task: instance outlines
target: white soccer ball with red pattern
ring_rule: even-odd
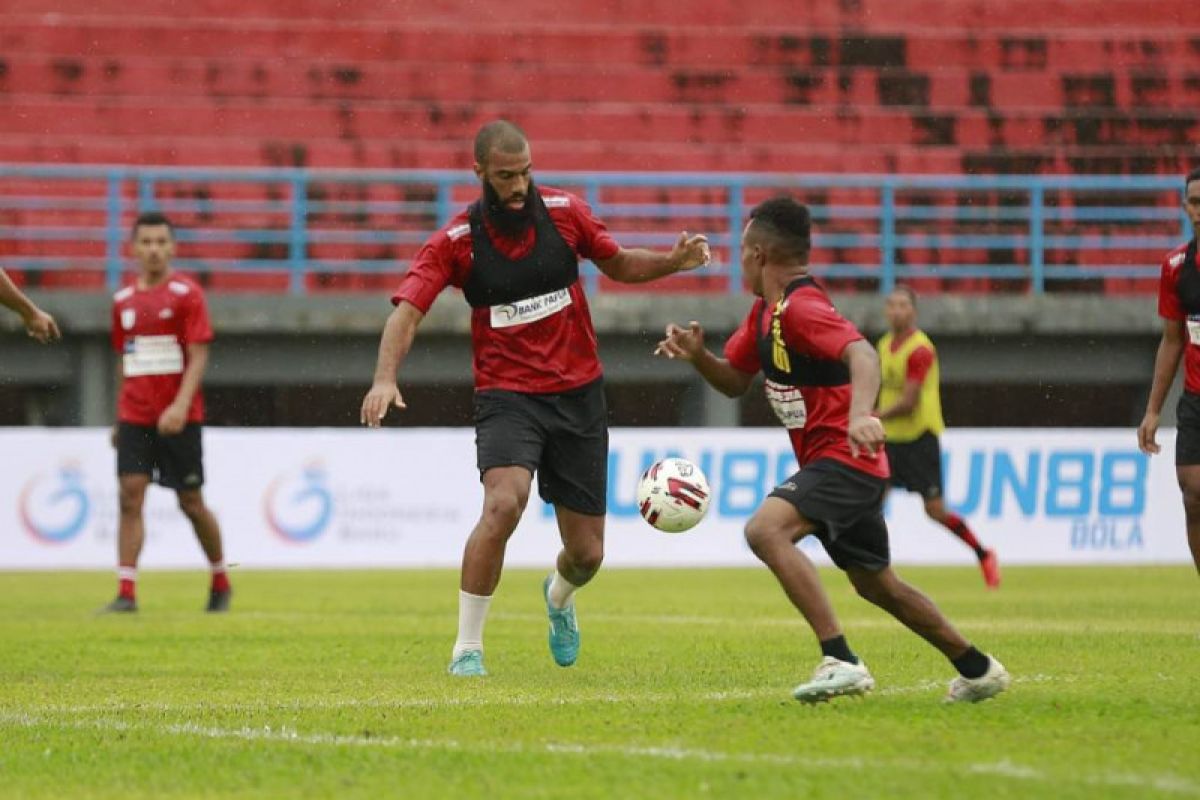
[[[655,463],[643,473],[639,481],[637,491],[637,503],[641,515],[650,525],[664,532],[677,533],[689,530],[701,521],[706,513],[710,498],[710,489],[705,475],[695,464],[683,458],[666,458]]]

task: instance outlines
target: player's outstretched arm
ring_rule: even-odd
[[[848,430],[851,453],[856,456],[861,450],[874,454],[883,446],[885,438],[883,426],[879,419],[872,414],[880,386],[880,372],[878,356],[870,344],[861,339],[850,343],[843,351],[842,358],[850,370],[852,396],[850,404]]]
[[[1162,408],[1167,394],[1174,380],[1184,348],[1185,324],[1183,320],[1164,319],[1163,324],[1163,333],[1156,355],[1152,385],[1144,417],[1138,428],[1138,445],[1142,452],[1149,454],[1158,454],[1161,448],[1155,441]]]
[[[373,384],[363,401],[360,413],[360,420],[363,425],[374,428],[379,427],[389,408],[393,406],[402,409],[407,408],[396,383],[399,369],[411,348],[418,327],[424,315],[417,307],[406,301],[401,301],[389,316],[382,334]]]
[[[0,268],[0,303],[20,315],[24,322],[28,335],[42,344],[62,338],[57,324],[53,317],[39,308],[22,292],[13,283],[4,271]]]
[[[651,281],[677,272],[695,269],[711,262],[711,253],[705,235],[689,236],[685,230],[680,235],[673,249],[667,253],[638,249],[621,248],[613,258],[595,261],[601,272],[613,280],[624,283],[639,283]]]
[[[704,346],[704,331],[697,321],[691,321],[687,330],[672,323],[667,325],[664,339],[657,344],[654,354],[671,359],[679,359],[689,362],[708,383],[728,397],[738,397],[745,394],[752,382],[754,376],[737,369],[727,359],[719,358]]]

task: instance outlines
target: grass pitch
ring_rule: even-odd
[[[0,797],[569,797],[999,798],[1200,797],[1200,583],[1192,569],[1011,569],[1000,592],[987,593],[973,569],[906,569],[901,573],[930,593],[976,644],[1003,660],[1016,680],[1009,694],[980,705],[947,707],[939,703],[953,671],[931,648],[852,594],[839,573],[824,573],[852,645],[867,660],[879,684],[872,697],[807,708],[790,699],[790,687],[808,677],[819,656],[811,635],[766,570],[605,571],[578,598],[584,651],[570,670],[554,666],[547,651],[539,572],[509,571],[496,598],[486,632],[488,679],[462,681],[445,675],[456,620],[457,576],[451,572],[235,573],[234,611],[226,617],[202,614],[207,578],[201,573],[144,573],[139,584],[141,611],[136,617],[93,617],[115,588],[111,574],[0,574]]]

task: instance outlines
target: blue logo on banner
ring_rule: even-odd
[[[27,532],[37,540],[49,544],[62,544],[74,539],[85,527],[90,514],[91,505],[89,496],[83,484],[83,475],[78,467],[68,465],[63,467],[52,477],[41,475],[33,477],[22,489],[18,502],[20,519]]]
[[[297,475],[284,475],[277,478],[270,484],[264,496],[264,513],[269,526],[274,533],[285,541],[292,543],[306,543],[316,539],[324,533],[332,519],[334,507],[333,497],[327,485],[327,474],[319,464],[305,466]]]

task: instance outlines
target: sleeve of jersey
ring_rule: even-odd
[[[212,342],[214,336],[206,301],[203,294],[198,290],[194,289],[188,294],[187,315],[184,326],[184,344]]]
[[[590,206],[580,198],[571,195],[570,207],[573,211],[578,235],[576,250],[581,257],[593,260],[603,260],[615,257],[621,248],[610,234],[605,224],[594,216]]]
[[[923,383],[935,360],[935,356],[931,348],[920,346],[912,351],[906,365],[906,380],[910,382]]]
[[[443,234],[438,234],[423,246],[403,277],[398,288],[391,298],[392,305],[398,305],[403,301],[409,302],[423,313],[427,312],[438,296],[452,281],[453,272],[452,261],[452,252],[453,242]]]
[[[864,339],[863,335],[831,305],[823,295],[796,293],[790,298],[784,315],[783,334],[788,345],[804,355],[826,360],[840,360],[843,352],[850,343]]]
[[[757,345],[752,327],[752,319],[748,318],[746,322],[730,335],[724,346],[724,356],[732,366],[742,372],[749,374],[757,374],[761,368],[757,350]]]
[[[1184,320],[1187,316],[1179,300],[1176,285],[1178,270],[1173,266],[1169,257],[1163,263],[1161,268],[1158,301],[1158,313],[1161,318],[1169,320]]]
[[[114,301],[111,311],[111,345],[114,352],[122,353],[124,349],[124,332],[119,320],[120,313],[117,305]]]

